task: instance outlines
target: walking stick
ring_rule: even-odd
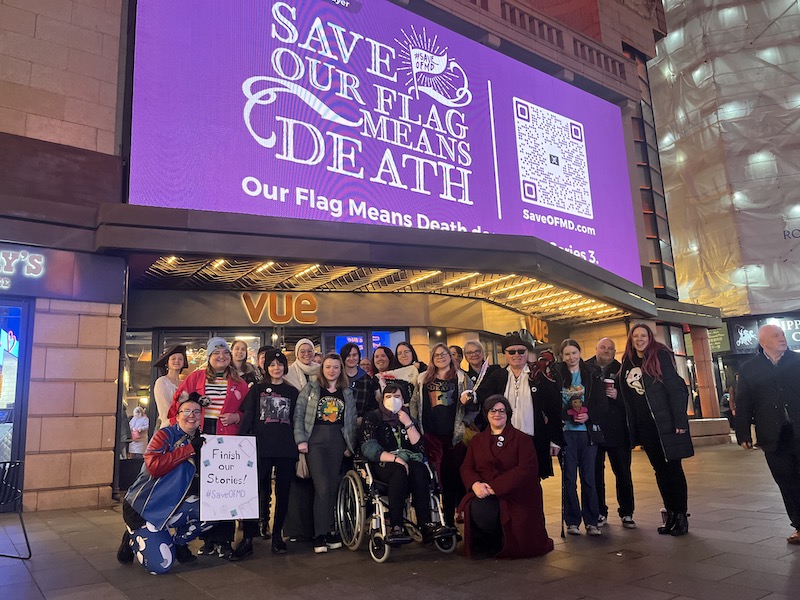
[[[561,469],[561,476],[562,480],[561,491],[561,538],[565,538],[565,531],[564,527],[565,519],[565,497],[566,489],[565,482],[564,469],[563,448],[558,451],[558,459]]]

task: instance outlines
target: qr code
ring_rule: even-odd
[[[593,219],[593,213],[583,124],[518,98],[513,98],[521,197],[521,201],[581,217]]]

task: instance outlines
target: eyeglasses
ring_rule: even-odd
[[[182,414],[187,417],[192,416],[198,416],[203,412],[199,409],[184,409],[179,411]]]
[[[505,352],[510,355],[516,355],[514,354],[520,355],[525,354],[527,353],[527,349],[506,349]]]
[[[479,350],[475,350],[477,351],[465,351],[465,356],[469,357],[476,356],[481,356],[482,354],[483,353]]]
[[[490,408],[488,412],[492,414],[504,414],[506,413],[506,409],[504,408]]]
[[[219,357],[222,356],[231,355],[229,354],[231,353],[226,350],[216,350],[211,353],[211,356]]]
[[[449,352],[447,353],[437,353],[433,355],[434,360],[435,359],[450,358],[451,356]]]

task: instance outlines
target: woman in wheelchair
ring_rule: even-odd
[[[548,536],[545,526],[541,488],[538,476],[538,461],[532,438],[511,426],[512,408],[504,395],[496,394],[487,398],[482,409],[490,426],[472,439],[460,472],[465,485],[469,491],[458,509],[465,511],[465,550],[468,557],[478,550],[500,558],[522,558],[543,555],[553,550],[553,542]]]
[[[407,496],[411,491],[412,503],[425,542],[431,542],[438,536],[451,534],[449,529],[431,522],[430,481],[429,471],[424,462],[422,437],[411,417],[403,408],[403,398],[401,390],[397,385],[389,383],[384,389],[382,405],[365,416],[361,433],[361,451],[364,458],[371,463],[372,471],[376,479],[386,484],[388,491],[388,507],[391,527],[387,536],[386,543],[393,545],[408,543],[412,540],[403,525],[403,514]]]

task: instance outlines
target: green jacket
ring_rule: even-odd
[[[297,401],[294,414],[294,436],[296,445],[308,441],[316,421],[318,404],[320,399],[321,387],[317,382],[310,382],[300,391]],[[357,411],[356,404],[351,388],[343,388],[345,410],[342,431],[347,447],[352,454],[355,450],[355,444],[357,424]]]

